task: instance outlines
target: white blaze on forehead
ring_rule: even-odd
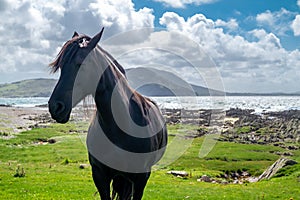
[[[79,45],[82,49],[82,47],[87,47],[87,46],[89,42],[89,40],[85,38],[84,39],[83,37],[82,42],[79,43]]]

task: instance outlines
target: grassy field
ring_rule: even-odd
[[[99,199],[92,180],[90,167],[79,168],[80,164],[88,164],[87,151],[81,138],[84,134],[77,130],[87,130],[86,126],[71,124],[63,125],[53,124],[46,128],[39,128],[17,134],[13,139],[0,139],[0,199]],[[213,150],[205,157],[200,159],[198,155],[204,138],[197,138],[191,141],[191,145],[181,157],[171,164],[161,169],[155,170],[152,174],[145,190],[144,200],[165,199],[172,200],[179,199],[274,199],[300,199],[300,164],[295,165],[281,170],[277,177],[268,180],[255,183],[233,184],[221,184],[200,182],[196,181],[203,175],[208,175],[214,178],[225,172],[246,171],[254,175],[259,175],[279,157],[275,152],[285,152],[288,151],[279,147],[264,145],[250,145],[222,142],[217,142]],[[184,179],[167,174],[168,170],[184,170],[190,173],[189,177]],[[194,127],[169,126],[171,135],[187,130]],[[300,163],[300,151],[293,151],[292,159]],[[46,141],[51,138],[57,141],[53,144],[45,144],[41,141]]]

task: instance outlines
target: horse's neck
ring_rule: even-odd
[[[103,73],[98,85],[94,98],[96,103],[98,115],[104,120],[108,120],[112,118],[115,113],[112,113],[116,110],[121,116],[122,112],[118,112],[124,109],[128,109],[128,105],[129,99],[131,95],[131,89],[128,85],[126,80],[124,76],[114,69],[114,66],[110,66],[107,60],[104,64],[106,68]],[[114,108],[114,111],[111,109]]]

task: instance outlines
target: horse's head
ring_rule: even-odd
[[[51,115],[53,119],[60,123],[66,123],[69,119],[72,108],[86,96],[95,92],[95,83],[90,83],[97,79],[96,74],[97,69],[93,69],[93,64],[91,59],[85,59],[91,55],[98,43],[101,38],[103,32],[103,28],[99,33],[92,38],[85,35],[80,35],[75,32],[71,40],[67,41],[62,48],[56,59],[50,66],[53,67],[53,72],[60,70],[60,77],[56,86],[51,96],[48,104]]]

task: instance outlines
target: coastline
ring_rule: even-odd
[[[36,126],[36,124],[46,123],[46,120],[48,120],[48,114],[50,118],[50,116],[48,113],[48,109],[44,107],[18,107],[4,106],[0,106],[0,133],[8,132],[11,133],[18,133],[24,131],[29,130],[34,126]]]
[[[300,110],[290,110],[271,112],[267,112],[259,114],[255,113],[253,109],[246,109],[232,108],[226,111],[220,110],[204,109],[196,110],[174,109],[161,109],[167,124],[173,125],[176,124],[184,124],[198,126],[196,133],[190,134],[186,134],[186,138],[191,138],[200,137],[206,134],[210,134],[215,133],[216,126],[221,132],[221,136],[219,140],[232,142],[254,144],[270,144],[280,146],[291,149],[298,149],[300,141]],[[47,107],[43,106],[35,107],[14,107],[0,106],[0,130],[1,136],[7,136],[24,131],[29,130],[35,127],[41,127],[50,123],[56,123],[51,118]],[[78,107],[73,110],[72,114],[71,121],[83,120],[84,111],[82,107]]]

